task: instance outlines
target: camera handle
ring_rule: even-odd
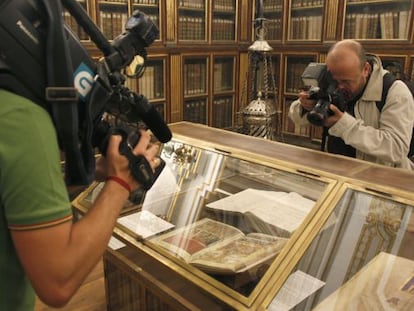
[[[118,135],[122,136],[122,140],[120,144],[119,149],[120,154],[124,155],[128,160],[131,173],[135,180],[141,184],[143,189],[148,190],[150,189],[158,177],[165,166],[165,161],[160,158],[160,164],[153,173],[151,166],[145,157],[146,156],[140,155],[137,156],[133,154],[132,150],[136,145],[141,137],[138,132],[129,133],[128,131],[120,127],[116,127],[111,130],[111,135]]]

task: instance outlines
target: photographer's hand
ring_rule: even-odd
[[[108,146],[106,156],[106,162],[105,164],[107,176],[115,176],[125,181],[133,191],[141,186],[132,175],[129,166],[129,162],[127,158],[119,153],[119,148],[122,138],[120,135],[111,135]],[[147,131],[140,131],[140,139],[132,151],[134,155],[143,155],[150,165],[153,171],[159,166],[161,162],[158,156],[159,144],[151,143],[151,134]]]
[[[330,103],[329,108],[333,113],[333,115],[327,117],[324,122],[324,126],[329,128],[330,127],[334,125],[343,115],[344,113],[335,105]]]
[[[302,107],[305,111],[312,111],[316,103],[316,100],[309,99],[309,93],[306,91],[301,91],[299,94],[298,98],[300,103]]]

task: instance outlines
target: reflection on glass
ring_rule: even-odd
[[[326,188],[326,183],[319,180],[257,164],[212,151],[206,150],[176,141],[172,141],[164,145],[161,156],[166,161],[166,167],[152,188],[147,192],[142,209],[170,223],[166,229],[148,237],[145,243],[171,258],[180,259],[179,263],[184,265],[189,264],[201,270],[214,279],[244,295],[248,295],[254,290],[269,267],[291,236],[302,223]]]
[[[387,198],[378,197],[371,194],[349,189],[335,208],[324,228],[313,241],[289,278],[268,309],[276,311],[286,298],[294,292],[308,292],[305,297],[296,297],[290,307],[297,306],[291,310],[411,310],[414,305],[414,254],[413,250],[414,228],[413,207]],[[294,281],[300,273],[300,281]]]

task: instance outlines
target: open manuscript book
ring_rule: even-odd
[[[287,240],[288,239],[260,233],[251,233],[246,235],[241,231],[235,227],[206,218],[192,224],[169,232],[151,239],[152,242],[204,271],[219,274],[232,274],[244,272],[257,266],[275,257],[280,252]]]
[[[295,192],[268,191],[249,188],[219,200],[213,202],[206,205],[209,210],[218,213],[235,213],[241,215],[250,228],[251,231],[260,232],[273,235],[288,237],[293,233],[306,217],[316,202],[306,198]]]

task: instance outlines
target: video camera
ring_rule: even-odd
[[[305,85],[310,87],[308,91],[310,99],[317,100],[317,102],[313,109],[307,114],[307,118],[310,123],[319,126],[323,126],[324,120],[333,114],[329,107],[330,103],[338,107],[341,111],[345,111],[345,100],[343,94],[337,90],[337,83],[332,77],[325,64],[319,63],[311,62],[305,69],[301,77]]]
[[[121,34],[110,43],[76,0],[49,0],[0,0],[0,87],[25,97],[43,107],[50,113],[57,131],[60,146],[65,155],[65,178],[67,184],[89,184],[94,179],[95,161],[95,147],[105,154],[109,135],[114,134],[124,137],[119,150],[129,158],[131,171],[137,180],[143,184],[145,189],[149,189],[163,168],[164,162],[154,174],[144,156],[133,156],[130,146],[136,144],[138,139],[125,124],[138,123],[151,130],[160,142],[168,142],[171,138],[171,132],[154,106],[142,95],[134,93],[125,86],[125,69],[139,57],[145,62],[147,56],[146,49],[159,36],[159,30],[145,14],[136,9],[125,25],[125,32]],[[63,22],[62,13],[62,4],[102,52],[103,56],[98,62],[93,61],[79,40]],[[123,126],[117,127],[103,119],[107,113],[122,121]],[[143,71],[144,63],[131,73],[138,78]],[[130,141],[130,136],[134,136],[134,141]]]

